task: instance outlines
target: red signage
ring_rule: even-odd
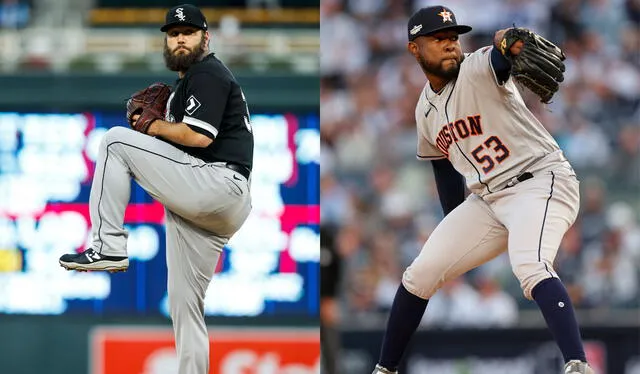
[[[318,329],[297,329],[293,328],[271,329],[240,329],[210,329],[210,373],[221,374],[320,374],[320,346]],[[92,343],[90,363],[92,374],[176,374],[178,365],[172,329],[166,328],[121,327],[116,328],[95,328],[92,334]]]

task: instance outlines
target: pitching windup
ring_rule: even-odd
[[[496,32],[494,44],[467,54],[462,53],[458,35],[471,31],[471,26],[458,25],[452,11],[442,5],[420,9],[408,22],[408,51],[414,56],[428,79],[420,95],[415,111],[418,141],[417,159],[431,161],[439,197],[446,216],[429,237],[418,256],[406,270],[393,302],[378,364],[373,374],[395,374],[412,334],[418,326],[431,296],[447,281],[457,277],[507,251],[513,272],[519,281],[525,297],[536,302],[565,360],[565,374],[594,374],[588,365],[571,300],[553,267],[562,237],[576,219],[579,208],[579,183],[575,173],[554,139],[527,107],[515,82],[531,89],[545,104],[550,101],[563,80],[564,54],[556,45],[528,30],[515,28]],[[472,193],[465,199],[465,187]]]
[[[204,316],[204,298],[224,246],[239,229],[251,211],[250,178],[253,162],[253,135],[248,108],[242,89],[231,72],[208,48],[210,36],[205,18],[201,11],[192,5],[184,4],[167,11],[165,25],[159,30],[166,32],[164,40],[164,56],[167,67],[179,75],[174,87],[161,83],[155,83],[133,94],[127,103],[127,120],[131,128],[115,127],[106,132],[101,143],[90,195],[90,212],[92,228],[91,247],[79,254],[65,254],[59,260],[65,269],[83,271],[92,270],[125,271],[129,266],[127,247],[127,231],[124,226],[124,213],[130,197],[130,182],[132,178],[151,196],[165,207],[168,305],[175,335],[179,374],[205,374],[209,372],[209,338]]]

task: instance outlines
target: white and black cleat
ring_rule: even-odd
[[[378,364],[377,364],[372,374],[398,374],[398,372],[396,371],[392,371],[383,367]]]
[[[566,363],[564,369],[563,374],[595,374],[592,368],[585,362],[577,360],[573,360]]]
[[[108,256],[99,253],[90,248],[81,253],[75,254],[66,254],[60,257],[59,262],[62,267],[68,270],[82,271],[109,271],[110,273],[119,272],[123,272],[127,270],[129,265],[129,261],[128,257],[120,256]]]

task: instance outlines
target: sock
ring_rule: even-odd
[[[417,328],[422,318],[429,300],[422,299],[412,294],[401,284],[398,289],[395,296],[390,313],[380,355],[379,364],[385,368],[392,371],[396,371],[410,339]]]
[[[548,278],[536,285],[532,291],[532,296],[539,307],[547,324],[547,325],[564,357],[565,363],[571,360],[578,360],[586,362],[586,358],[578,325],[575,315],[573,306],[566,290],[564,286],[558,278]]]

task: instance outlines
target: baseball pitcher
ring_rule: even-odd
[[[251,207],[249,178],[251,174],[254,142],[247,104],[241,88],[228,68],[208,50],[210,35],[205,17],[197,7],[187,4],[174,7],[166,15],[166,24],[160,29],[165,33],[164,58],[168,68],[179,73],[174,88],[158,82],[134,94],[127,104],[127,119],[132,128],[115,127],[106,132],[102,140],[90,195],[90,212],[93,238],[90,248],[81,253],[63,255],[59,262],[65,269],[81,271],[94,270],[125,271],[129,265],[127,254],[127,232],[123,227],[125,209],[130,197],[130,178],[134,178],[138,184],[165,207],[169,307],[174,329],[180,374],[209,374],[209,340],[204,318],[204,298],[223,247],[248,217]]]
[[[563,236],[577,217],[579,206],[579,183],[572,168],[553,138],[527,108],[516,86],[516,80],[535,93],[546,103],[552,98],[563,78],[564,56],[560,49],[542,37],[525,29],[515,28],[497,31],[493,45],[465,55],[461,50],[459,35],[470,31],[471,27],[458,24],[452,11],[443,5],[421,9],[410,18],[408,25],[408,50],[416,59],[428,80],[419,98],[415,112],[418,142],[417,158],[432,161],[439,196],[446,216],[425,243],[419,255],[405,271],[391,310],[378,364],[373,374],[396,373],[402,356],[413,333],[418,326],[431,296],[445,283],[507,251],[513,272],[519,281],[525,297],[536,302],[565,360],[564,374],[594,374],[587,362],[571,300],[552,265]],[[465,184],[471,193],[465,200]]]

